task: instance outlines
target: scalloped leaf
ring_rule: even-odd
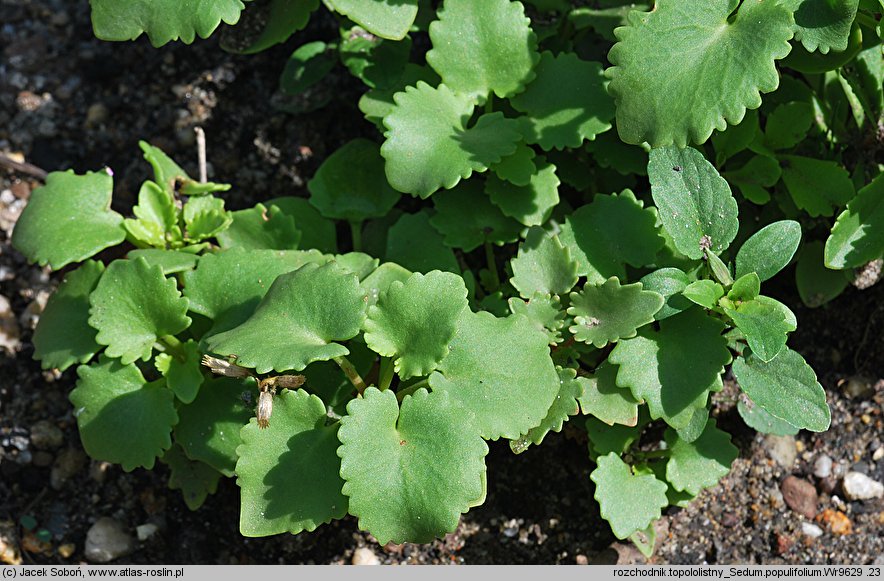
[[[527,299],[537,293],[559,295],[568,292],[578,282],[577,265],[571,258],[568,248],[562,245],[557,236],[551,235],[538,226],[530,228],[524,242],[520,245],[518,255],[511,260],[513,275],[510,281],[523,298]]]
[[[243,380],[224,377],[214,377],[206,380],[201,387],[195,399],[190,404],[179,407],[179,421],[174,430],[175,441],[182,447],[190,459],[203,462],[226,476],[233,476],[237,460],[237,448],[241,443],[240,431],[254,415],[253,408],[258,396],[257,385],[252,379]],[[271,422],[277,417],[274,412]]]
[[[386,140],[381,148],[381,155],[386,159],[386,175],[390,185],[399,191],[426,198],[442,187],[449,189],[476,172],[483,172],[514,152],[522,138],[518,121],[506,118],[499,112],[482,115],[473,127],[467,128],[466,124],[474,109],[474,101],[469,95],[454,92],[444,84],[435,89],[420,80],[415,87],[409,87],[394,96],[395,108],[383,119]]]
[[[597,458],[597,467],[590,475],[590,479],[596,484],[594,498],[599,502],[601,516],[608,521],[615,536],[620,539],[625,539],[636,532],[644,530],[655,520],[662,516],[662,509],[668,505],[668,500],[666,495],[667,485],[650,474],[636,475],[631,472],[630,468],[615,452]]]
[[[302,236],[301,231],[296,227],[294,218],[275,206],[266,207],[259,202],[255,207],[230,213],[232,221],[228,227],[217,234],[217,239],[221,248],[226,249],[230,248],[288,250],[298,249]]]
[[[418,0],[401,0],[378,2],[367,2],[360,0],[327,0],[328,4],[337,12],[346,16],[373,34],[386,39],[395,40],[402,40],[408,33],[418,13]]]
[[[741,388],[757,406],[762,408],[771,415],[798,428],[819,432],[827,430],[831,423],[831,413],[826,401],[825,391],[819,383],[813,370],[800,355],[788,348],[784,348],[777,357],[766,363],[754,354],[738,357],[734,362],[732,370]]]
[[[847,171],[838,161],[814,159],[805,156],[779,156],[782,168],[782,180],[797,207],[804,210],[813,217],[834,215],[835,209],[848,203],[855,195],[855,189]]]
[[[342,490],[349,498],[349,512],[359,519],[359,528],[370,532],[381,544],[409,542],[424,543],[456,530],[461,515],[484,500],[485,457],[489,448],[476,433],[463,409],[443,391],[430,394],[423,389],[404,399],[400,408],[394,393],[369,387],[362,398],[352,400],[347,407],[348,415],[342,418],[338,436],[340,441],[341,475],[346,481]]]
[[[638,403],[632,396],[629,390],[616,385],[617,366],[605,361],[596,369],[594,374],[589,377],[579,379],[584,385],[584,394],[578,399],[583,414],[592,416],[611,426],[617,424],[632,427],[638,426]]]
[[[683,440],[671,429],[667,430],[665,438],[670,455],[666,465],[666,479],[676,491],[697,495],[702,489],[715,486],[719,480],[727,475],[733,462],[739,456],[739,450],[733,445],[729,434],[718,429],[714,419],[709,419],[699,437],[690,443]]]
[[[829,268],[841,269],[857,267],[884,255],[884,174],[880,174],[876,179],[860,190],[856,197],[849,201],[845,210],[839,215],[825,244],[824,255],[825,265]]]
[[[208,495],[216,493],[218,482],[221,476],[219,472],[206,464],[198,461],[193,461],[186,456],[179,446],[174,446],[164,453],[161,461],[170,467],[170,474],[168,482],[169,489],[180,489],[184,500],[190,510],[195,511],[204,503]]]
[[[165,335],[175,335],[188,327],[192,320],[185,315],[188,309],[188,300],[182,296],[174,280],[164,277],[161,267],[148,265],[142,257],[131,260],[116,260],[108,266],[90,297],[89,325],[97,330],[96,340],[99,344],[108,346],[105,352],[109,357],[120,358],[124,366],[138,359],[149,360],[156,340]]]
[[[502,320],[486,312],[473,313],[467,310],[462,313],[457,332],[449,353],[429,379],[432,390],[448,392],[453,402],[472,412],[476,428],[484,439],[495,440],[501,437],[514,439],[539,424],[547,414],[559,389],[559,379],[549,352],[546,334],[536,329],[527,318],[513,315]]]
[[[206,340],[209,350],[225,356],[237,356],[237,365],[255,369],[257,373],[278,372],[303,370],[310,362],[328,360],[349,354],[349,349],[336,342],[349,339],[359,334],[365,315],[365,301],[356,275],[348,273],[334,262],[323,265],[308,264],[293,272],[281,275],[274,282],[249,319],[233,329],[214,335]]]
[[[433,227],[444,235],[445,245],[469,252],[482,245],[487,241],[500,245],[517,241],[522,227],[517,221],[504,215],[499,207],[494,205],[484,193],[481,182],[476,179],[462,182],[452,189],[436,193],[433,197],[433,202],[436,212],[429,220]]]
[[[132,210],[137,219],[124,219],[124,226],[129,235],[138,242],[160,248],[165,248],[167,243],[176,239],[180,245],[181,233],[178,224],[178,212],[171,194],[153,181],[145,181],[140,188],[137,205]]]
[[[576,54],[543,52],[535,70],[536,78],[520,93],[511,100],[513,107],[526,115],[525,134],[528,144],[538,144],[544,150],[580,147],[582,142],[610,129],[615,112],[613,100],[606,91],[602,64],[597,62],[581,60]]]
[[[690,279],[686,273],[679,269],[670,267],[659,269],[648,274],[641,278],[639,282],[643,285],[643,289],[655,292],[663,296],[665,303],[654,316],[655,320],[659,321],[679,313],[691,307],[693,303],[681,294],[690,283]]]
[[[33,358],[41,361],[42,369],[58,368],[61,372],[74,364],[87,362],[102,348],[95,340],[96,330],[88,325],[89,309],[89,296],[97,284],[104,271],[103,263],[90,260],[84,263],[77,269],[66,274],[56,291],[50,296],[42,313],[32,339],[35,348]]]
[[[198,345],[195,341],[190,340],[180,345],[184,358],[180,360],[177,354],[165,353],[158,354],[154,361],[157,370],[165,377],[167,385],[181,402],[188,404],[195,399],[204,379],[200,365],[201,355]]]
[[[439,363],[448,353],[450,344],[456,332],[456,325],[460,315],[467,307],[467,290],[462,279],[458,276],[447,272],[433,271],[425,275],[418,273],[413,274],[404,282],[393,282],[375,305],[370,307],[364,324],[366,345],[384,357],[394,357],[394,369],[401,379],[428,375],[437,368]]]
[[[578,402],[584,393],[584,382],[577,378],[575,369],[558,367],[556,368],[559,378],[559,390],[546,416],[540,424],[515,440],[510,440],[510,446],[513,452],[518,454],[527,450],[531,444],[537,445],[541,444],[548,433],[553,432],[561,432],[564,424],[571,416],[577,415],[580,411]]]
[[[527,226],[538,226],[546,222],[555,207],[559,202],[558,188],[560,181],[556,174],[556,169],[554,165],[548,163],[544,157],[538,157],[536,165],[536,173],[529,178],[529,183],[524,186],[518,186],[508,181],[500,179],[494,175],[489,175],[487,180],[485,189],[493,203],[500,208],[504,214],[517,220]]]
[[[664,228],[672,238],[678,251],[694,260],[704,258],[704,247],[716,254],[723,252],[735,238],[738,230],[738,207],[728,184],[700,152],[693,148],[677,149],[672,146],[651,150],[648,171],[654,202],[660,213],[660,219]]]
[[[788,265],[791,261],[800,243],[801,237],[801,227],[799,223],[792,220],[782,220],[768,225],[751,236],[741,247],[736,256],[736,263],[735,274],[738,279],[749,273],[753,272],[757,274],[761,282],[768,280]]]
[[[744,421],[746,425],[760,433],[769,434],[780,436],[793,436],[799,433],[800,429],[793,426],[787,422],[779,419],[773,416],[760,407],[756,405],[743,393],[737,404],[738,413]]]
[[[663,419],[672,427],[678,429],[686,427],[690,422],[696,408],[705,407],[709,391],[719,391],[723,386],[721,376],[724,367],[731,359],[726,340],[721,334],[725,327],[724,323],[708,316],[700,309],[694,308],[661,321],[659,331],[644,327],[637,337],[620,341],[607,359],[620,367],[617,377],[617,385],[629,388],[636,399],[647,402],[651,417],[655,419]]]
[[[403,214],[389,230],[386,244],[385,261],[395,262],[412,271],[425,273],[434,270],[440,270],[459,274],[460,269],[457,259],[453,251],[445,245],[443,236],[432,226],[429,213],[425,210],[414,214]],[[420,244],[415,244],[414,240],[420,240]]]
[[[562,340],[561,331],[565,321],[565,313],[557,296],[540,293],[536,293],[527,301],[514,297],[509,298],[508,303],[511,313],[515,315],[523,315],[529,319],[537,329],[547,334],[548,340],[551,345]]]
[[[523,142],[520,142],[513,153],[503,158],[491,168],[499,179],[504,180],[518,186],[526,186],[530,184],[531,179],[537,172],[537,168],[534,161],[536,154],[534,150]]]
[[[664,305],[664,298],[656,292],[644,291],[641,283],[622,285],[615,276],[600,285],[585,284],[582,291],[570,293],[571,305],[566,312],[574,318],[575,325],[568,328],[576,340],[601,348],[620,339],[635,337],[639,328],[655,320],[654,314]]]
[[[174,394],[160,381],[148,383],[136,366],[123,364],[118,360],[102,356],[96,364],[77,367],[78,381],[70,396],[84,449],[92,458],[120,464],[127,473],[138,467],[152,469],[156,459],[172,446],[171,432],[178,419],[174,404]]]
[[[345,516],[348,508],[347,498],[342,494],[341,462],[336,453],[338,444],[338,425],[325,426],[326,408],[320,399],[302,390],[292,391],[287,390],[273,397],[273,411],[269,427],[261,430],[254,419],[241,429],[242,444],[236,449],[239,459],[236,465],[237,482],[241,489],[240,533],[248,537],[267,536],[287,532],[294,534],[304,531],[313,531],[320,525]]]
[[[739,124],[748,109],[757,109],[761,104],[761,93],[773,92],[780,84],[775,62],[789,54],[794,22],[791,11],[775,2],[742,2],[738,0],[658,0],[652,12],[629,12],[627,26],[614,30],[618,40],[607,56],[614,66],[605,72],[611,79],[609,90],[614,97],[617,109],[617,127],[622,141],[635,144],[648,142],[654,147],[674,144],[684,148],[689,142],[704,143],[715,129],[722,131],[730,124]]]
[[[187,44],[192,43],[197,35],[202,38],[208,38],[222,22],[232,25],[237,23],[245,6],[241,0],[219,0],[211,2],[182,2],[178,0],[138,0],[122,4],[115,0],[91,0],[93,30],[96,37],[102,40],[117,41],[135,40],[143,33],[147,34],[153,46],[158,47],[171,41],[180,40]]]
[[[782,4],[793,11],[795,23],[795,40],[800,42],[808,52],[818,51],[825,55],[830,51],[841,52],[847,49],[851,27],[856,16],[860,0],[787,0]]]
[[[433,48],[426,54],[426,60],[439,74],[446,85],[459,93],[482,100],[493,91],[500,98],[510,97],[524,90],[525,85],[535,78],[533,70],[540,57],[536,50],[537,38],[521,3],[508,0],[446,0],[438,13],[438,20],[430,24],[429,33]],[[469,59],[469,66],[464,66],[464,58]]]
[[[353,222],[360,222],[366,219],[385,216],[402,196],[388,184],[384,171],[384,160],[381,156],[379,146],[375,143],[363,138],[358,138],[349,142],[337,150],[323,162],[312,179],[308,183],[308,188],[311,194],[310,202],[326,218],[346,220]]]
[[[561,228],[560,239],[569,249],[572,257],[578,264],[578,275],[587,277],[590,283],[602,283],[613,275],[624,279],[626,275],[624,264],[640,267],[655,262],[657,251],[665,244],[656,226],[657,214],[655,208],[645,208],[630,190],[624,190],[621,194],[605,195],[597,194],[591,203],[581,207],[567,218]]]
[[[345,254],[335,256],[334,261],[347,273],[355,274],[360,281],[368,276],[376,270],[380,264],[380,260],[362,252],[350,252]]]
[[[199,258],[198,256],[189,252],[151,248],[147,249],[135,249],[126,254],[126,258],[132,260],[139,258],[143,258],[150,266],[159,266],[165,275],[174,274],[193,270],[197,265]]]
[[[126,235],[121,215],[110,209],[114,181],[107,172],[88,172],[82,176],[68,171],[51,173],[46,177],[45,185],[33,191],[15,226],[12,236],[12,245],[31,262],[57,270],[73,262],[79,262],[89,258],[105,248],[118,244],[124,240]]]
[[[198,242],[216,236],[229,227],[233,221],[233,214],[224,210],[225,203],[223,199],[207,196],[191,196],[182,210],[186,231],[186,240],[191,243]]]

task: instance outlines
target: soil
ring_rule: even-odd
[[[359,547],[369,547],[383,563],[532,563],[645,562],[633,548],[615,542],[594,501],[585,437],[577,422],[523,454],[514,456],[505,443],[492,443],[488,459],[488,502],[465,515],[457,532],[433,544],[380,547],[349,518],[321,527],[313,533],[247,540],[238,533],[238,487],[227,479],[197,512],[188,511],[178,491],[166,489],[167,468],[127,473],[115,466],[89,460],[83,452],[67,395],[76,380],[75,372],[44,372],[32,358],[31,334],[40,309],[59,277],[27,263],[7,242],[13,223],[38,180],[24,173],[0,170],[0,331],[12,328],[1,299],[8,298],[18,329],[0,355],[0,560],[4,542],[21,551],[25,563],[73,563],[84,561],[86,532],[101,517],[113,517],[133,534],[138,525],[155,524],[158,530],[116,563],[350,563]],[[0,150],[49,171],[71,168],[79,172],[111,167],[116,175],[114,208],[126,212],[148,170],[136,145],[141,138],[160,146],[195,176],[194,126],[204,127],[209,143],[210,179],[236,184],[227,205],[235,209],[281,195],[305,195],[304,183],[329,153],[354,136],[378,136],[354,106],[362,89],[345,72],[334,73],[322,94],[310,94],[293,105],[303,109],[328,100],[322,110],[298,115],[280,112],[277,80],[292,45],[245,57],[219,51],[217,39],[155,49],[144,39],[129,43],[103,43],[92,37],[87,3],[62,0],[0,0]],[[827,454],[834,462],[836,475],[852,469],[884,482],[884,340],[884,284],[862,291],[851,288],[827,306],[814,310],[803,307],[792,289],[794,273],[790,268],[773,281],[773,294],[794,308],[800,323],[789,344],[812,364],[828,394],[833,416],[832,429],[822,434],[804,432],[776,443],[745,427],[736,412],[734,383],[716,396],[718,424],[731,432],[741,453],[728,477],[685,509],[669,509],[660,523],[654,563],[881,564],[884,553],[884,501],[847,501],[835,476],[824,479],[813,476],[815,460]],[[819,492],[819,515],[814,521],[788,508],[779,487],[789,474],[808,480]],[[299,39],[327,38],[334,33],[335,21],[318,18]],[[773,459],[775,445],[795,452],[798,458],[786,469]],[[809,522],[819,526],[822,536],[807,536]]]

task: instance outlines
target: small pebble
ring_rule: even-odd
[[[839,535],[846,535],[852,533],[852,521],[843,512],[831,509],[825,509],[817,518],[816,520],[826,525],[832,533]]]
[[[817,478],[824,479],[832,475],[833,460],[827,455],[822,455],[815,460],[814,467],[814,474]]]
[[[76,545],[72,543],[67,543],[59,546],[57,550],[58,554],[63,558],[67,559],[71,557],[74,553],[76,549]]]
[[[872,456],[872,460],[877,462],[878,461],[882,459],[884,459],[884,446],[882,446],[877,448],[874,452]]]
[[[11,565],[18,565],[22,564],[22,560],[18,545],[18,540],[16,530],[16,524],[12,521],[0,521],[0,563]]]
[[[860,398],[870,396],[874,391],[872,381],[865,377],[859,376],[853,376],[842,385],[842,388],[846,395],[852,398]]]
[[[823,530],[817,525],[806,521],[801,524],[802,533],[808,538],[815,539],[819,537],[823,534]]]
[[[99,563],[108,563],[131,552],[133,548],[133,541],[123,525],[114,519],[107,517],[103,517],[92,525],[88,532],[85,547],[85,554],[88,561]]]
[[[876,481],[866,475],[859,472],[851,471],[846,474],[842,482],[842,486],[845,496],[851,500],[866,500],[884,497],[884,484]]]
[[[818,495],[814,486],[805,480],[792,476],[788,476],[783,482],[781,488],[785,503],[794,511],[808,518],[814,518],[817,514]]]
[[[42,450],[50,450],[59,448],[63,444],[64,438],[63,433],[59,428],[49,421],[45,420],[41,420],[33,424],[30,431],[31,441],[36,448]]]
[[[502,531],[503,535],[509,538],[512,538],[517,536],[519,532],[519,525],[517,519],[510,519],[505,523]]]
[[[86,459],[85,455],[81,450],[74,448],[67,448],[58,455],[52,468],[50,476],[50,483],[53,489],[59,490],[63,487],[65,482],[75,475],[85,465]]]
[[[369,548],[365,547],[360,547],[355,550],[351,561],[353,565],[381,565],[380,561],[376,554]]]
[[[145,541],[155,534],[158,530],[158,525],[151,523],[146,523],[136,527],[136,534],[139,541]]]
[[[88,127],[94,127],[103,123],[108,119],[109,113],[108,109],[103,103],[95,103],[88,108],[86,116],[85,125]]]
[[[575,556],[575,563],[578,565],[588,565],[589,563],[587,556],[582,554],[579,554]]]
[[[0,294],[0,351],[6,351],[9,355],[14,355],[17,350],[21,347],[19,326],[8,299],[4,296]]]
[[[764,445],[768,454],[774,461],[782,467],[787,469],[791,468],[797,458],[797,451],[795,438],[792,436],[779,436],[769,435],[765,438]]]

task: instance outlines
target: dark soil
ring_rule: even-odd
[[[25,174],[0,170],[0,331],[7,297],[21,335],[0,358],[0,561],[4,542],[21,550],[26,563],[74,563],[83,560],[87,529],[100,517],[112,517],[131,529],[150,522],[160,528],[118,563],[349,563],[356,548],[368,545],[384,563],[582,563],[638,560],[637,552],[614,541],[594,502],[585,440],[578,422],[522,455],[513,455],[505,443],[492,443],[488,459],[488,502],[465,515],[457,532],[428,546],[379,547],[348,518],[300,536],[245,539],[238,532],[238,487],[228,479],[198,512],[188,511],[178,491],[166,489],[167,469],[124,473],[119,467],[91,461],[83,453],[67,396],[77,378],[74,370],[59,374],[41,371],[30,342],[34,320],[58,277],[28,264],[8,244],[9,231],[37,180]],[[0,0],[0,149],[49,171],[72,168],[80,172],[110,166],[116,174],[115,208],[127,212],[140,183],[149,174],[136,143],[142,138],[160,146],[195,175],[194,126],[204,126],[209,143],[210,179],[236,184],[227,205],[235,209],[281,195],[305,195],[304,182],[330,152],[355,135],[378,136],[354,106],[362,89],[344,73],[334,74],[324,93],[307,95],[298,106],[329,100],[324,109],[300,116],[278,112],[277,80],[292,45],[245,58],[219,51],[217,39],[155,49],[144,39],[131,43],[102,43],[92,37],[86,0]],[[717,396],[719,424],[732,432],[741,454],[729,476],[686,509],[670,509],[661,521],[656,563],[880,563],[884,552],[884,505],[881,500],[848,502],[833,479],[824,482],[812,475],[815,459],[828,454],[839,470],[857,470],[884,482],[884,458],[872,459],[884,443],[884,306],[884,284],[862,292],[851,288],[823,309],[802,307],[792,289],[793,271],[787,269],[774,284],[801,322],[790,344],[808,359],[827,390],[833,413],[832,429],[822,435],[803,432],[785,446],[797,447],[797,462],[785,469],[770,458],[770,443],[744,426],[736,412],[733,385]],[[808,520],[785,506],[779,484],[791,473],[808,480],[820,490],[819,509],[841,512],[851,525],[850,534],[835,534],[830,515],[817,523],[824,534],[814,540],[801,531]],[[331,35],[335,22],[318,20],[300,38],[304,41]],[[45,542],[18,524],[29,516],[52,537]]]

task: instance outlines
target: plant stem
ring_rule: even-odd
[[[492,243],[490,241],[486,240],[484,245],[488,269],[492,278],[492,282],[494,286],[490,291],[493,292],[500,288],[501,283],[497,267]]]
[[[360,396],[365,392],[366,385],[353,364],[343,356],[342,356],[332,358],[337,363],[349,380],[354,386]]]
[[[407,396],[412,394],[419,389],[428,386],[428,379],[424,379],[413,384],[401,390],[396,393],[397,400],[400,402]]]
[[[206,183],[207,181],[206,141],[205,133],[202,127],[195,127],[194,129],[196,136],[196,141],[198,153],[198,157],[199,179],[200,183]]]
[[[362,245],[362,222],[355,222],[351,221],[350,223],[349,221],[351,232],[353,251],[357,252],[361,251]]]
[[[392,358],[387,358],[385,357],[381,359],[379,378],[379,389],[382,391],[386,390],[390,387],[394,374],[394,367]]]
[[[183,343],[175,337],[171,335],[166,335],[158,338],[158,342],[163,348],[163,349],[171,354],[180,361],[186,361],[187,355]]]

